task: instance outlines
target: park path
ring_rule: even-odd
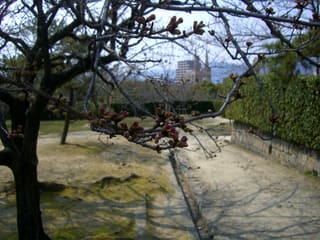
[[[191,137],[189,141],[190,145],[188,149],[179,150],[176,155],[184,169],[185,174],[197,199],[203,215],[207,221],[210,230],[217,240],[228,240],[233,239],[237,240],[282,239],[320,239],[320,178],[306,176],[294,169],[282,165],[273,160],[267,160],[262,157],[239,146],[232,144],[228,138],[218,140],[221,151],[213,154],[214,158],[206,158],[203,152]],[[199,138],[206,149],[213,152],[217,150],[211,139],[201,134]]]

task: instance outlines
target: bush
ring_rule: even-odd
[[[277,135],[281,138],[289,142],[293,142],[315,150],[320,150],[320,77],[312,76],[301,76],[290,82],[286,85],[281,84],[276,78],[267,75],[261,77],[264,86],[272,101],[279,119],[279,125]],[[253,78],[245,79],[246,84],[241,87],[240,92],[243,97],[230,105],[225,114],[228,117],[240,122],[248,124],[264,132],[271,133],[274,125],[271,120],[272,114],[271,110]],[[223,85],[224,90],[230,89],[230,80],[226,79]]]

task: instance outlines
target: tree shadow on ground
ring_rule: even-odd
[[[227,189],[223,194],[221,190],[203,196],[202,209],[204,213],[211,213],[207,214],[209,223],[216,238],[240,240],[263,239],[267,240],[278,239],[320,239],[320,206],[310,206],[310,210],[306,211],[301,208],[301,205],[305,205],[308,200],[308,196],[300,197],[295,196],[300,189],[299,185],[290,186],[290,191],[280,192],[275,193],[270,197],[269,193],[272,189],[262,187],[257,185],[258,189],[240,198],[232,198]]]
[[[196,239],[194,232],[194,227],[190,221],[190,217],[187,209],[183,203],[183,199],[179,198],[176,193],[162,187],[156,182],[152,183],[152,186],[145,186],[148,192],[142,191],[138,184],[145,184],[138,177],[120,182],[111,182],[103,186],[97,183],[89,185],[77,186],[66,186],[58,192],[42,192],[42,213],[46,230],[53,239],[153,239],[165,240],[174,239],[180,240],[191,239]],[[15,218],[15,205],[8,202],[6,206],[2,206],[1,214],[6,220],[1,222],[0,239],[16,239]]]

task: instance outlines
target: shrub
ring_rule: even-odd
[[[301,76],[290,82],[286,85],[281,84],[280,81],[270,75],[261,76],[263,84],[275,107],[277,116],[279,117],[278,130],[277,135],[281,138],[289,142],[293,142],[315,150],[320,150],[320,77],[316,76]],[[225,114],[228,117],[240,122],[248,124],[264,132],[271,133],[274,125],[271,120],[272,116],[271,110],[253,78],[245,79],[246,84],[241,87],[240,91],[242,98],[230,105]],[[230,87],[230,80],[226,79],[223,85],[223,89],[226,90]]]

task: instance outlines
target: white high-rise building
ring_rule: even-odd
[[[211,70],[209,64],[208,55],[206,52],[205,62],[204,67],[201,67],[200,59],[199,58],[195,52],[193,59],[194,60],[188,60],[178,61],[177,65],[176,74],[176,82],[180,83],[185,82],[198,82],[203,80],[207,80],[211,81]]]

